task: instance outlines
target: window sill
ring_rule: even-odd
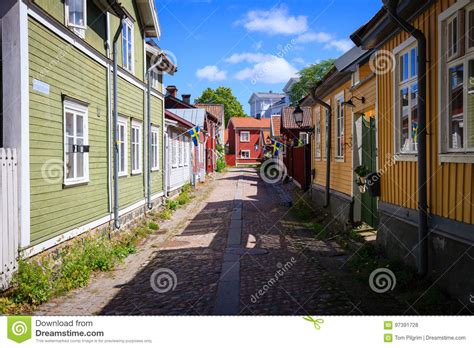
[[[474,163],[474,153],[442,153],[444,154],[439,154],[439,159],[440,163]]]
[[[340,163],[345,162],[345,160],[346,159],[342,158],[335,157],[335,162],[339,162]]]
[[[88,185],[89,182],[88,178],[87,180],[81,181],[67,182],[63,183],[63,188],[68,188],[82,186]]]
[[[158,172],[161,170],[158,168],[153,168],[152,167],[151,172]]]
[[[132,171],[131,176],[137,176],[142,174],[142,171]]]
[[[395,161],[398,162],[415,162],[418,160],[418,156],[415,154],[403,154],[399,153],[394,156]]]
[[[118,176],[120,178],[124,177],[128,177],[128,174],[126,173],[119,173]]]

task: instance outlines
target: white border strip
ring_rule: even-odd
[[[113,214],[108,214],[108,215],[79,227],[71,230],[60,235],[26,249],[21,252],[21,258],[27,258],[33,256],[44,251],[62,243],[78,236],[88,231],[96,228],[109,222],[113,221]],[[146,204],[146,198],[140,201],[120,210],[119,212],[119,216],[122,216],[131,212],[136,209],[140,208]],[[153,195],[151,200],[154,200],[160,197],[164,196],[164,192],[160,192]]]

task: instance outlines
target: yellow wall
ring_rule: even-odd
[[[352,111],[350,107],[344,106],[344,134],[346,146],[344,148],[344,159],[335,159],[336,149],[336,121],[335,108],[336,104],[335,97],[342,91],[344,91],[344,99],[347,101],[351,96],[349,89],[352,82],[348,81],[338,88],[326,96],[321,96],[324,101],[330,101],[330,104],[333,109],[332,117],[331,156],[331,189],[352,196],[352,132]],[[321,160],[315,159],[315,153],[313,148],[313,160],[315,172],[315,178],[313,183],[324,186],[326,182],[326,162],[325,157],[326,151],[325,144],[326,140],[325,133],[325,123],[324,121],[325,109],[318,104],[313,107],[313,121],[316,126],[316,109],[320,108],[321,136]],[[313,145],[315,143],[313,138]]]
[[[429,213],[468,223],[474,223],[473,186],[474,174],[473,164],[457,163],[446,163],[441,165],[438,158],[438,135],[439,131],[438,102],[438,59],[438,15],[456,2],[443,0],[434,4],[414,21],[414,25],[423,31],[428,39],[428,52],[427,97],[428,197]],[[417,163],[397,161],[392,167],[387,165],[393,157],[394,151],[394,120],[393,73],[388,73],[377,76],[378,90],[378,142],[379,168],[388,167],[381,179],[381,201],[417,210]],[[380,48],[391,51],[410,37],[405,33],[399,33]]]

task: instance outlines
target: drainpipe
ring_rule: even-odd
[[[331,154],[331,150],[332,118],[332,109],[330,105],[325,102],[320,98],[316,96],[315,89],[311,89],[311,95],[314,101],[318,104],[322,105],[328,112],[329,116],[327,120],[326,139],[326,178],[325,199],[325,203],[323,207],[325,208],[329,207],[330,201],[330,172]]]
[[[151,153],[152,140],[151,133],[151,81],[150,77],[152,70],[158,66],[162,61],[164,57],[160,56],[157,62],[149,68],[146,73],[147,85],[147,124],[148,146],[148,154],[147,177],[147,208],[152,210],[153,206],[151,202]]]
[[[121,34],[125,19],[125,17],[122,17],[118,28],[114,36],[113,43],[113,129],[114,137],[113,135],[114,143],[114,208],[113,206],[114,214],[114,228],[119,229],[121,225],[119,215],[119,180],[118,176],[119,168],[119,160],[118,153],[119,155],[118,120],[118,75],[117,52],[117,42]]]
[[[422,31],[416,28],[411,24],[400,17],[397,12],[398,0],[384,0],[384,6],[393,22],[399,27],[410,34],[417,40],[418,48],[417,69],[418,67],[418,94],[417,98],[418,108],[418,129],[417,133],[418,143],[417,153],[418,161],[418,208],[419,214],[418,237],[418,273],[423,276],[427,274],[427,261],[428,257],[427,246],[428,224],[427,203],[427,189],[426,185],[427,177],[426,155],[427,150],[426,143],[426,63],[426,38]]]

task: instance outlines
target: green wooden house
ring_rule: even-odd
[[[0,147],[16,148],[18,152],[19,221],[19,249],[27,256],[36,254],[89,230],[109,225],[119,229],[154,205],[161,204],[163,197],[163,147],[164,99],[161,76],[165,72],[173,74],[177,69],[159,47],[147,42],[160,36],[158,17],[153,0],[74,0],[2,0],[0,7],[2,70],[2,130]]]

